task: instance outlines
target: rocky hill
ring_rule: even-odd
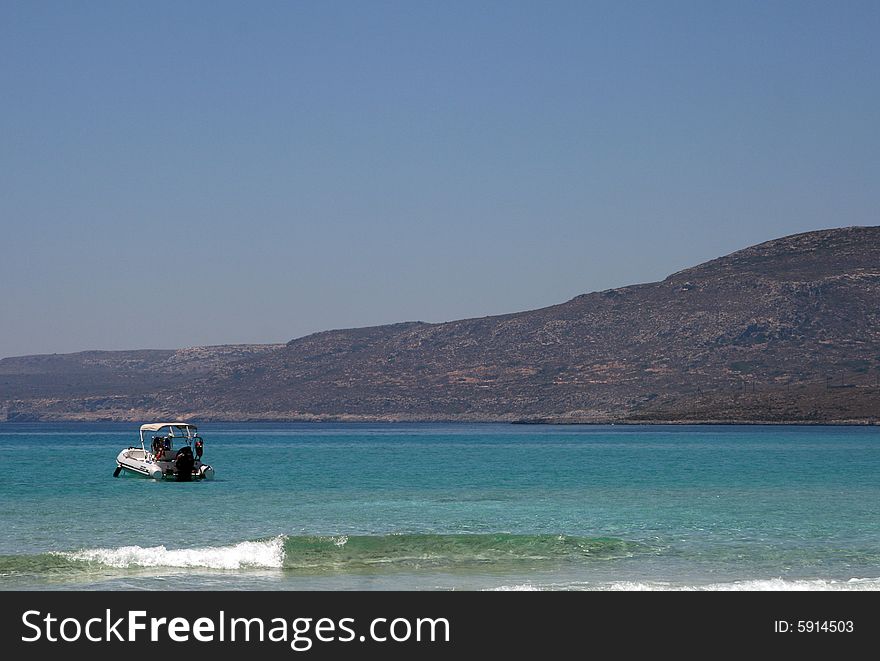
[[[417,322],[318,333],[280,345],[196,348],[182,351],[93,352],[58,356],[35,356],[0,360],[0,411],[10,419],[144,419],[165,415],[205,419],[249,419],[480,420],[582,422],[874,422],[880,415],[880,227],[854,227],[805,233],[763,243],[669,276],[663,281],[586,294],[561,304],[528,312],[435,324]]]

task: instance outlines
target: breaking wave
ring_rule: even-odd
[[[163,546],[148,547],[132,546],[125,546],[117,548],[100,548],[71,552],[64,552],[57,554],[71,560],[99,564],[115,568],[144,567],[200,568],[230,570],[249,568],[275,568],[282,567],[284,553],[282,537],[277,537],[269,540],[259,541],[248,541],[228,546],[175,549],[170,550]]]
[[[620,539],[551,535],[497,534],[405,534],[333,536],[279,536],[224,545],[183,548],[132,545],[24,555],[0,556],[0,588],[4,579],[19,577],[43,577],[49,580],[75,581],[88,575],[104,578],[117,576],[170,575],[182,570],[209,572],[285,572],[304,575],[329,574],[375,570],[384,571],[426,569],[445,570],[466,569],[513,570],[515,574],[528,575],[533,570],[561,568],[567,570],[593,563],[645,554],[655,556],[661,549]],[[654,591],[880,591],[880,577],[843,579],[770,577],[709,583],[625,580],[601,582],[589,581],[532,582],[527,580],[493,588],[504,591],[562,590]]]
[[[24,573],[39,573],[78,568],[193,568],[219,570],[272,569],[311,571],[342,571],[369,568],[435,568],[519,563],[578,562],[633,556],[640,545],[613,538],[591,538],[560,535],[520,535],[501,533],[496,534],[411,534],[331,536],[281,536],[229,545],[173,549],[162,546],[124,546],[112,548],[97,548],[32,555],[0,557],[0,576]]]

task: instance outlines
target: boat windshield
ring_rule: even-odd
[[[154,423],[141,425],[140,433],[142,448],[146,451],[146,443],[145,434],[150,434],[151,438],[150,448],[155,453],[160,448],[168,451],[174,448],[175,440],[179,439],[187,445],[191,445],[194,439],[197,435],[197,427],[188,423],[178,422],[173,423]]]

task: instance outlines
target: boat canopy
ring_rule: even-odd
[[[164,427],[174,427],[182,429],[190,429],[195,430],[198,428],[194,425],[186,422],[171,422],[153,423],[145,424],[140,427],[140,432],[151,431],[153,432],[158,431]]]

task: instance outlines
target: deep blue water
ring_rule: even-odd
[[[138,424],[44,424],[1,423],[0,438],[0,588],[246,588],[317,589],[630,588],[653,587],[877,589],[880,582],[880,427],[577,426],[573,427],[451,424],[204,424],[205,459],[216,468],[216,481],[175,484],[134,477],[112,478],[116,453],[136,441]]]

